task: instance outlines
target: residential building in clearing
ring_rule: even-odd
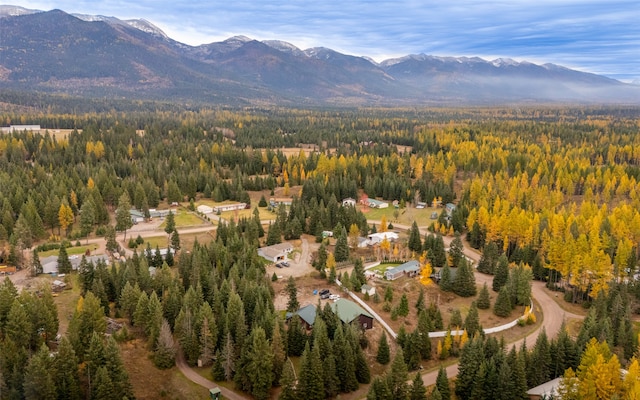
[[[1,127],[0,130],[1,133],[21,132],[25,131],[38,132],[42,129],[40,125],[11,125],[8,127]]]
[[[354,208],[356,204],[356,200],[352,198],[346,198],[342,200],[342,206],[344,207],[349,206],[353,206]]]
[[[385,278],[388,280],[394,280],[399,278],[403,276],[414,277],[420,273],[420,263],[416,260],[412,260],[393,268],[387,269],[384,274]]]
[[[348,324],[357,323],[357,325],[365,329],[373,329],[373,316],[357,304],[349,300],[341,298],[330,304],[332,310],[339,318],[343,323]]]
[[[204,205],[198,205],[197,208],[196,208],[199,213],[204,214],[212,214],[213,212],[213,208],[207,205],[202,204]]]
[[[317,311],[316,310],[316,306],[312,303],[301,308],[295,312],[286,312],[286,320],[289,321],[294,315],[298,315],[300,318],[303,326],[308,330],[312,329],[314,324]]]
[[[245,209],[247,208],[247,204],[245,203],[232,203],[230,204],[224,204],[216,206],[215,205],[212,209],[214,213],[218,213]]]
[[[367,198],[367,205],[372,208],[377,208],[381,209],[390,207],[389,206],[389,203],[382,201],[374,199],[369,198],[368,200]]]
[[[373,233],[368,235],[367,237],[368,241],[368,245],[370,246],[381,243],[385,238],[390,242],[397,240],[398,240],[399,237],[397,233],[393,232],[376,232],[378,233]]]
[[[145,217],[143,213],[140,211],[134,209],[130,209],[129,212],[131,219],[132,223],[135,224],[145,221]]]
[[[39,258],[43,269],[43,273],[48,274],[54,274],[58,272],[58,256],[50,256]],[[86,259],[87,263],[93,263],[94,265],[101,261],[108,265],[110,264],[109,258],[105,255],[96,255],[94,256],[87,256]],[[68,257],[72,267],[72,270],[78,270],[83,256],[76,255],[72,255]]]
[[[282,243],[264,247],[258,249],[258,255],[266,259],[271,262],[279,262],[288,260],[288,255],[293,251],[293,247],[290,243]]]

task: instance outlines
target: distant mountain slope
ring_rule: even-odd
[[[550,64],[541,65],[504,59],[489,61],[478,58],[437,57],[421,54],[384,61],[378,64],[367,58],[347,55],[322,47],[302,50],[286,42],[271,40],[261,42],[242,36],[194,47],[174,41],[151,23],[142,19],[123,21],[113,17],[68,14],[59,10],[44,12],[13,6],[0,6],[0,88],[93,96],[120,96],[133,99],[161,99],[236,104],[250,103],[335,105],[467,104],[518,102],[640,102],[640,88],[597,75],[585,73]]]

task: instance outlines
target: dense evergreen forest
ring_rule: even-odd
[[[157,368],[172,368],[179,345],[188,365],[210,365],[213,377],[261,400],[277,395],[285,399],[326,399],[368,386],[368,399],[502,399],[525,398],[527,389],[564,374],[561,390],[563,399],[632,398],[639,395],[638,339],[631,317],[639,312],[640,284],[636,281],[640,246],[640,110],[596,108],[332,110],[175,110],[170,107],[158,111],[110,111],[88,114],[8,111],[0,114],[0,125],[40,124],[44,132],[18,131],[0,135],[0,263],[38,270],[37,246],[70,241],[104,235],[109,250],[118,250],[115,231],[127,231],[130,206],[148,214],[151,208],[205,198],[251,203],[250,192],[300,187],[290,206],[277,208],[275,221],[265,230],[257,216],[219,225],[214,241],[182,251],[176,234],[175,259],[163,261],[149,250],[109,266],[83,261],[77,275],[82,291],[65,336],[57,337],[59,316],[49,288],[19,292],[8,278],[0,285],[0,399],[130,399],[135,397],[117,346],[133,336],[144,337]],[[511,348],[495,337],[485,337],[469,317],[466,329],[475,331],[449,347],[460,359],[460,374],[453,385],[443,371],[434,389],[427,389],[407,372],[442,353],[428,341],[428,332],[438,328],[438,312],[425,304],[418,305],[416,331],[399,335],[393,355],[386,339],[371,344],[362,330],[341,323],[329,306],[319,310],[310,335],[296,316],[287,323],[274,305],[274,288],[256,248],[309,234],[321,239],[323,231],[333,231],[340,240],[329,255],[323,245],[313,263],[324,279],[325,269],[351,257],[346,239],[376,229],[356,207],[341,207],[341,199],[366,197],[398,202],[400,209],[423,203],[457,204],[449,217],[444,211],[434,220],[424,241],[415,227],[407,245],[408,251],[425,256],[431,265],[448,268],[440,235],[462,236],[483,254],[477,270],[505,278],[497,291],[515,274],[528,274],[562,294],[566,302],[583,304],[590,312],[574,338],[565,328],[552,340],[541,334],[532,350]],[[365,349],[374,347],[378,364],[389,365],[384,375],[372,376]],[[357,266],[346,285],[357,288],[365,282],[358,259],[352,259]],[[107,336],[106,316],[124,319],[124,328]],[[472,282],[472,295],[454,287],[453,292],[464,297],[477,294]],[[512,303],[527,304],[514,294]],[[456,261],[459,276],[466,266]],[[289,357],[300,361],[295,371]],[[289,291],[295,300],[295,281]]]

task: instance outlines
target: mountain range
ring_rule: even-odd
[[[30,10],[15,6],[0,6],[0,88],[80,96],[181,101],[236,105],[321,105],[342,106],[365,105],[436,105],[564,102],[569,103],[623,103],[640,104],[640,86],[627,84],[602,76],[578,71],[552,64],[540,65],[508,59],[485,60],[477,57],[442,57],[414,54],[377,63],[371,59],[343,54],[323,47],[302,50],[289,43],[276,40],[257,41],[243,36],[236,36],[221,42],[192,46],[172,40],[160,29],[144,19],[122,20],[112,17],[71,14],[58,10],[46,11]]]

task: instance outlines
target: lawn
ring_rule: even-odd
[[[199,217],[195,214],[185,210],[178,210],[177,214],[174,215],[174,219],[176,228],[203,225],[205,222]],[[160,225],[159,229],[164,229],[166,225],[166,221]]]
[[[439,214],[442,212],[442,208],[435,208],[429,207],[422,209],[417,209],[411,206],[404,208],[397,209],[390,205],[390,207],[381,209],[359,206],[358,207],[364,214],[368,220],[381,220],[383,215],[384,215],[389,223],[396,223],[404,225],[411,225],[415,219],[418,225],[419,226],[428,226],[434,221],[430,218],[433,211]],[[395,212],[398,212],[398,218],[395,217]]]
[[[66,249],[69,256],[74,255],[81,255],[85,254],[88,249],[93,253],[99,246],[96,244],[90,244],[88,245],[70,247]],[[53,249],[48,251],[38,252],[39,257],[58,256],[59,254],[59,249]]]
[[[375,272],[380,274],[382,275],[388,268],[392,268],[397,266],[401,264],[395,263],[384,263],[375,267],[367,269],[367,271]]]
[[[54,293],[54,302],[57,308],[59,323],[59,332],[61,335],[65,335],[67,331],[69,323],[75,310],[77,301],[81,293],[81,288],[79,284],[78,276],[75,272],[71,274],[67,274],[64,279],[67,284],[67,290],[64,290],[58,293]],[[39,275],[43,277],[48,275]]]
[[[200,233],[195,233],[180,235],[181,249],[192,249],[196,239],[200,244],[206,244],[210,242],[214,239],[214,235],[208,232],[204,232]],[[166,248],[169,240],[167,235],[144,237],[144,242],[142,245],[138,246],[138,250],[145,250],[147,246],[147,243],[149,243],[152,249],[159,248]]]

